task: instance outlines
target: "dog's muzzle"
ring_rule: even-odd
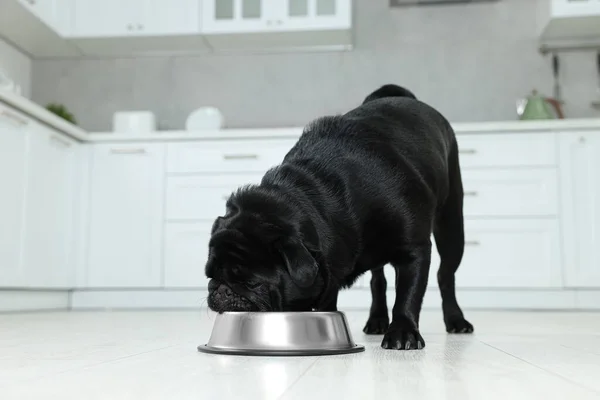
[[[228,286],[224,284],[211,281],[209,285],[209,290],[208,305],[211,310],[221,313],[223,312],[242,311],[248,312],[251,311],[258,311],[258,307],[248,299],[236,293]]]

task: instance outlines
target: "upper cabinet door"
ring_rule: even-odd
[[[207,34],[230,33],[257,32],[268,31],[274,25],[276,18],[273,14],[272,0],[204,0],[202,3],[202,32]]]
[[[75,153],[77,144],[64,136],[43,125],[35,123],[32,130],[28,155],[27,172],[27,189],[22,277],[24,286],[38,288],[45,287],[68,288],[73,286],[74,280],[73,256],[74,252],[74,232],[75,170]]]
[[[600,133],[593,132],[579,134],[573,133],[563,134],[561,138],[560,154],[562,222],[562,231],[565,253],[565,280],[568,287],[600,287]]]
[[[28,143],[28,130],[32,121],[18,113],[0,104],[0,232],[0,287],[9,287],[20,286],[20,275],[22,244],[23,216],[25,197],[25,183],[26,159]]]
[[[140,30],[139,34],[151,36],[186,35],[195,34],[200,34],[200,0],[178,0],[175,6],[172,0],[145,0],[142,11],[140,21],[136,22],[136,27],[140,25]]]
[[[552,15],[556,17],[574,17],[589,16],[600,15],[600,0],[552,0]]]
[[[308,30],[333,29],[347,29],[351,27],[351,0],[282,0],[278,3],[283,7],[281,20],[277,23],[284,29],[297,31]]]
[[[241,33],[281,31],[304,31],[330,29],[347,29],[351,27],[351,0],[207,0],[202,3],[202,12],[203,18],[202,31],[209,34],[226,33]]]
[[[61,35],[66,35],[70,33],[72,12],[73,5],[72,0],[18,0],[21,4],[38,18],[52,29]]]
[[[71,36],[76,37],[111,37],[128,36],[133,34],[139,30],[138,24],[142,23],[135,17],[144,11],[144,0],[78,0],[73,2],[73,19]]]
[[[200,0],[178,0],[176,6],[170,0],[76,0],[75,7],[72,37],[99,37],[148,36],[160,36],[194,34],[200,33]]]

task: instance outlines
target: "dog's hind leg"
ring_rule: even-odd
[[[470,333],[474,330],[473,326],[465,319],[456,299],[455,280],[455,274],[462,260],[465,242],[464,235],[463,204],[463,190],[458,157],[458,151],[455,146],[450,158],[450,192],[445,204],[440,209],[434,227],[434,235],[441,262],[437,275],[442,301],[443,314],[447,332],[452,333]]]
[[[363,330],[364,333],[369,334],[383,334],[387,331],[389,324],[389,318],[386,297],[387,282],[385,278],[383,266],[371,270],[372,275],[370,284],[372,297],[372,304],[370,310],[369,318]]]

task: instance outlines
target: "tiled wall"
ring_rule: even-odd
[[[352,52],[270,54],[218,54],[189,57],[171,57],[36,61],[33,70],[33,99],[39,102],[60,101],[72,109],[84,128],[92,130],[110,130],[113,111],[145,108],[155,112],[163,129],[181,129],[188,114],[197,107],[207,105],[217,106],[223,111],[228,127],[299,126],[318,116],[343,112],[360,103],[365,95],[379,85],[390,82],[406,85],[422,99],[435,106],[453,121],[511,120],[516,118],[515,101],[535,88],[550,96],[552,89],[551,60],[537,52],[537,2],[546,0],[502,0],[496,3],[406,8],[388,8],[388,0],[355,0],[356,47]],[[562,78],[567,115],[571,117],[600,117],[600,113],[590,108],[590,102],[598,95],[594,53],[567,53],[562,56]]]

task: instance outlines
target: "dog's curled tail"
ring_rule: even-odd
[[[391,84],[387,84],[374,91],[374,92],[367,96],[362,104],[382,98],[391,97],[406,97],[416,99],[416,96],[412,92],[407,89],[397,85]]]

